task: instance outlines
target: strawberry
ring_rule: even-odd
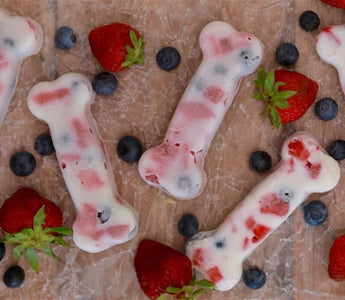
[[[107,70],[111,72],[117,72],[122,71],[134,64],[138,63],[143,64],[144,60],[143,56],[144,52],[145,43],[142,37],[137,30],[126,24],[120,23],[114,23],[96,28],[91,31],[89,35],[89,43],[93,54],[101,65]]]
[[[345,234],[336,239],[333,244],[330,250],[329,255],[329,262],[328,271],[330,278],[331,278],[336,281],[345,281]]]
[[[259,90],[252,97],[267,104],[267,106],[263,113],[268,115],[271,123],[274,128],[279,128],[283,122],[283,124],[295,121],[304,115],[307,110],[315,100],[318,89],[318,84],[304,75],[297,72],[285,70],[271,70],[267,75],[262,68],[259,68],[258,73],[258,78],[254,83]]]
[[[323,2],[329,5],[339,8],[345,9],[345,0],[320,0]]]
[[[216,288],[212,282],[205,280],[196,281],[195,275],[192,274],[192,264],[189,258],[176,250],[158,242],[144,239],[140,243],[134,260],[134,264],[138,280],[142,290],[150,299],[171,299],[172,297],[175,299],[193,299],[207,288],[212,289]],[[194,292],[194,287],[202,287],[195,290]]]
[[[39,193],[32,189],[28,188],[21,188],[16,193],[6,200],[0,209],[0,227],[4,235],[3,241],[8,244],[17,244],[14,248],[14,254],[15,258],[19,258],[24,253],[28,260],[31,267],[38,273],[38,254],[35,250],[39,250],[44,253],[56,258],[56,256],[51,248],[51,244],[56,242],[63,246],[70,246],[62,237],[72,233],[71,229],[62,227],[62,212],[56,204],[47,199],[41,197]]]

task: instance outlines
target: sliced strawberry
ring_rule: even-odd
[[[89,35],[89,43],[93,54],[101,65],[107,70],[111,72],[115,72],[122,71],[134,64],[144,62],[143,56],[145,43],[142,37],[137,30],[127,24],[119,23],[114,23],[93,29]]]
[[[331,278],[336,281],[345,281],[345,234],[336,239],[333,244],[330,250],[329,255],[329,262],[328,271],[330,278]]]
[[[320,0],[323,2],[334,7],[345,9],[345,0]]]

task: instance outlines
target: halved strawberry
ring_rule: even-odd
[[[279,128],[283,122],[283,124],[295,121],[304,115],[307,110],[315,100],[318,89],[318,84],[301,73],[285,70],[271,70],[268,74],[261,68],[258,69],[258,79],[254,82],[259,91],[253,94],[253,98],[263,102],[267,105],[263,113],[268,115],[271,123],[274,128]]]
[[[345,9],[345,0],[320,0],[323,2],[334,7]]]
[[[170,299],[171,295],[173,295],[179,299],[193,299],[207,288],[210,289],[214,289],[214,284],[206,280],[202,280],[196,281],[195,277],[192,273],[192,264],[188,257],[172,248],[158,242],[144,239],[140,243],[134,260],[134,264],[138,280],[142,290],[150,299]],[[194,287],[199,287],[195,292]]]
[[[345,234],[336,239],[333,244],[330,250],[329,255],[329,262],[328,271],[330,278],[331,278],[336,281],[345,281]]]
[[[51,244],[55,242],[63,246],[70,246],[62,237],[72,234],[72,230],[68,228],[62,227],[62,212],[56,204],[47,199],[41,197],[39,193],[32,189],[28,188],[21,188],[12,196],[5,201],[0,210],[0,228],[4,235],[3,241],[8,244],[13,244],[17,245],[13,248],[15,258],[19,258],[24,252],[31,266],[37,273],[39,268],[38,255],[36,249],[55,258],[57,258],[51,248]]]
[[[144,63],[144,57],[143,59],[145,43],[142,36],[140,35],[138,31],[129,25],[121,23],[114,23],[99,27],[92,30],[89,35],[89,43],[93,54],[101,65],[107,70],[111,72],[115,72],[122,71],[134,64],[139,63]]]

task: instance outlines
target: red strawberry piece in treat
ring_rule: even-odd
[[[214,284],[204,279],[196,281],[195,276],[193,275],[191,262],[187,256],[172,248],[158,242],[151,240],[144,239],[139,244],[134,261],[134,265],[139,283],[141,288],[147,297],[151,299],[171,299],[172,295],[176,296],[179,299],[193,299],[206,289],[214,289]],[[194,287],[199,288],[194,292]]]
[[[292,122],[302,117],[315,100],[318,89],[318,84],[304,75],[295,71],[281,70],[272,70],[267,74],[261,67],[258,71],[258,79],[254,82],[259,91],[253,94],[253,98],[263,102],[267,105],[263,113],[268,115],[270,121],[274,128],[279,128],[283,122],[283,124]]]
[[[15,244],[14,251],[15,258],[19,258],[24,253],[28,259],[31,267],[38,273],[38,253],[35,251],[38,250],[53,257],[56,257],[51,248],[51,244],[56,242],[63,246],[70,246],[62,237],[72,233],[71,229],[62,227],[62,213],[59,207],[51,201],[42,197],[38,192],[30,188],[21,188],[13,195],[5,201],[0,209],[0,228],[4,235],[3,241],[8,244]]]
[[[345,9],[345,0],[320,0],[323,2],[334,7]]]
[[[345,234],[336,239],[333,244],[330,250],[329,255],[329,262],[328,271],[330,278],[331,278],[336,281],[345,281]]]
[[[117,72],[122,71],[134,64],[139,63],[144,63],[144,57],[143,59],[145,43],[142,36],[140,35],[138,31],[129,25],[121,23],[114,23],[99,27],[92,30],[89,35],[89,43],[93,54],[100,64],[107,70],[111,72]]]

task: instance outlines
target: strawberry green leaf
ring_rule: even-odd
[[[254,81],[255,86],[258,87],[258,88],[263,90],[264,88],[264,87],[265,82],[266,74],[263,68],[259,68],[258,71],[258,75],[257,80]]]
[[[70,244],[67,242],[61,237],[57,237],[59,236],[55,237],[55,241],[60,245],[64,247],[70,247]]]
[[[190,284],[194,284],[196,280],[196,275],[194,269],[193,271],[192,278]]]
[[[44,209],[44,207],[45,209],[44,204],[37,212],[34,217],[33,224],[33,229],[36,230],[42,230],[42,224],[44,224],[46,215]]]
[[[271,95],[272,93],[274,82],[274,70],[270,70],[265,79],[264,88],[265,92],[267,92],[269,96],[273,96]]]
[[[195,298],[201,294],[204,293],[205,289],[203,288],[199,288],[201,289],[197,289],[197,290],[193,292],[192,296]]]
[[[145,43],[142,36],[138,39],[134,31],[132,30],[131,29],[129,36],[130,34],[130,39],[132,44],[134,48],[132,48],[128,45],[125,46],[127,53],[125,60],[121,65],[123,67],[128,67],[132,65],[133,64],[138,64],[136,63],[142,64],[144,63],[144,59],[143,57],[144,53]]]
[[[39,260],[38,253],[32,248],[27,248],[25,254],[28,260],[29,264],[32,269],[38,273],[39,267]]]
[[[279,108],[281,109],[285,109],[289,107],[290,107],[290,103],[286,100],[285,99],[281,99],[279,100],[275,100],[274,105]]]
[[[170,286],[166,288],[166,292],[174,294],[179,293],[183,290],[179,288],[171,287]]]
[[[52,258],[57,258],[57,257],[53,251],[52,252],[51,246],[48,242],[47,244],[45,244],[40,247],[39,246],[39,250],[41,250],[41,251],[49,256],[54,257]]]
[[[204,279],[197,281],[193,284],[195,284],[197,286],[209,288],[213,289],[214,287],[215,289],[215,284],[212,282],[208,280]]]
[[[15,259],[19,259],[25,249],[26,248],[22,245],[19,245],[13,248],[13,252]]]
[[[255,92],[252,96],[253,98],[259,100],[259,101],[263,101],[264,103],[265,99],[263,95],[260,91]]]
[[[53,227],[51,228],[53,232],[66,236],[72,235],[73,232],[71,228],[63,227]]]
[[[287,85],[285,83],[281,82],[275,82],[273,86],[273,89],[274,93],[277,92],[279,87],[283,85]]]
[[[283,91],[281,91],[276,93],[274,97],[274,100],[279,100],[283,99],[285,100],[291,97],[297,93],[298,92],[287,90]]]
[[[281,125],[281,120],[278,112],[276,108],[277,107],[271,106],[269,108],[269,118],[271,123],[275,129],[279,128]]]

